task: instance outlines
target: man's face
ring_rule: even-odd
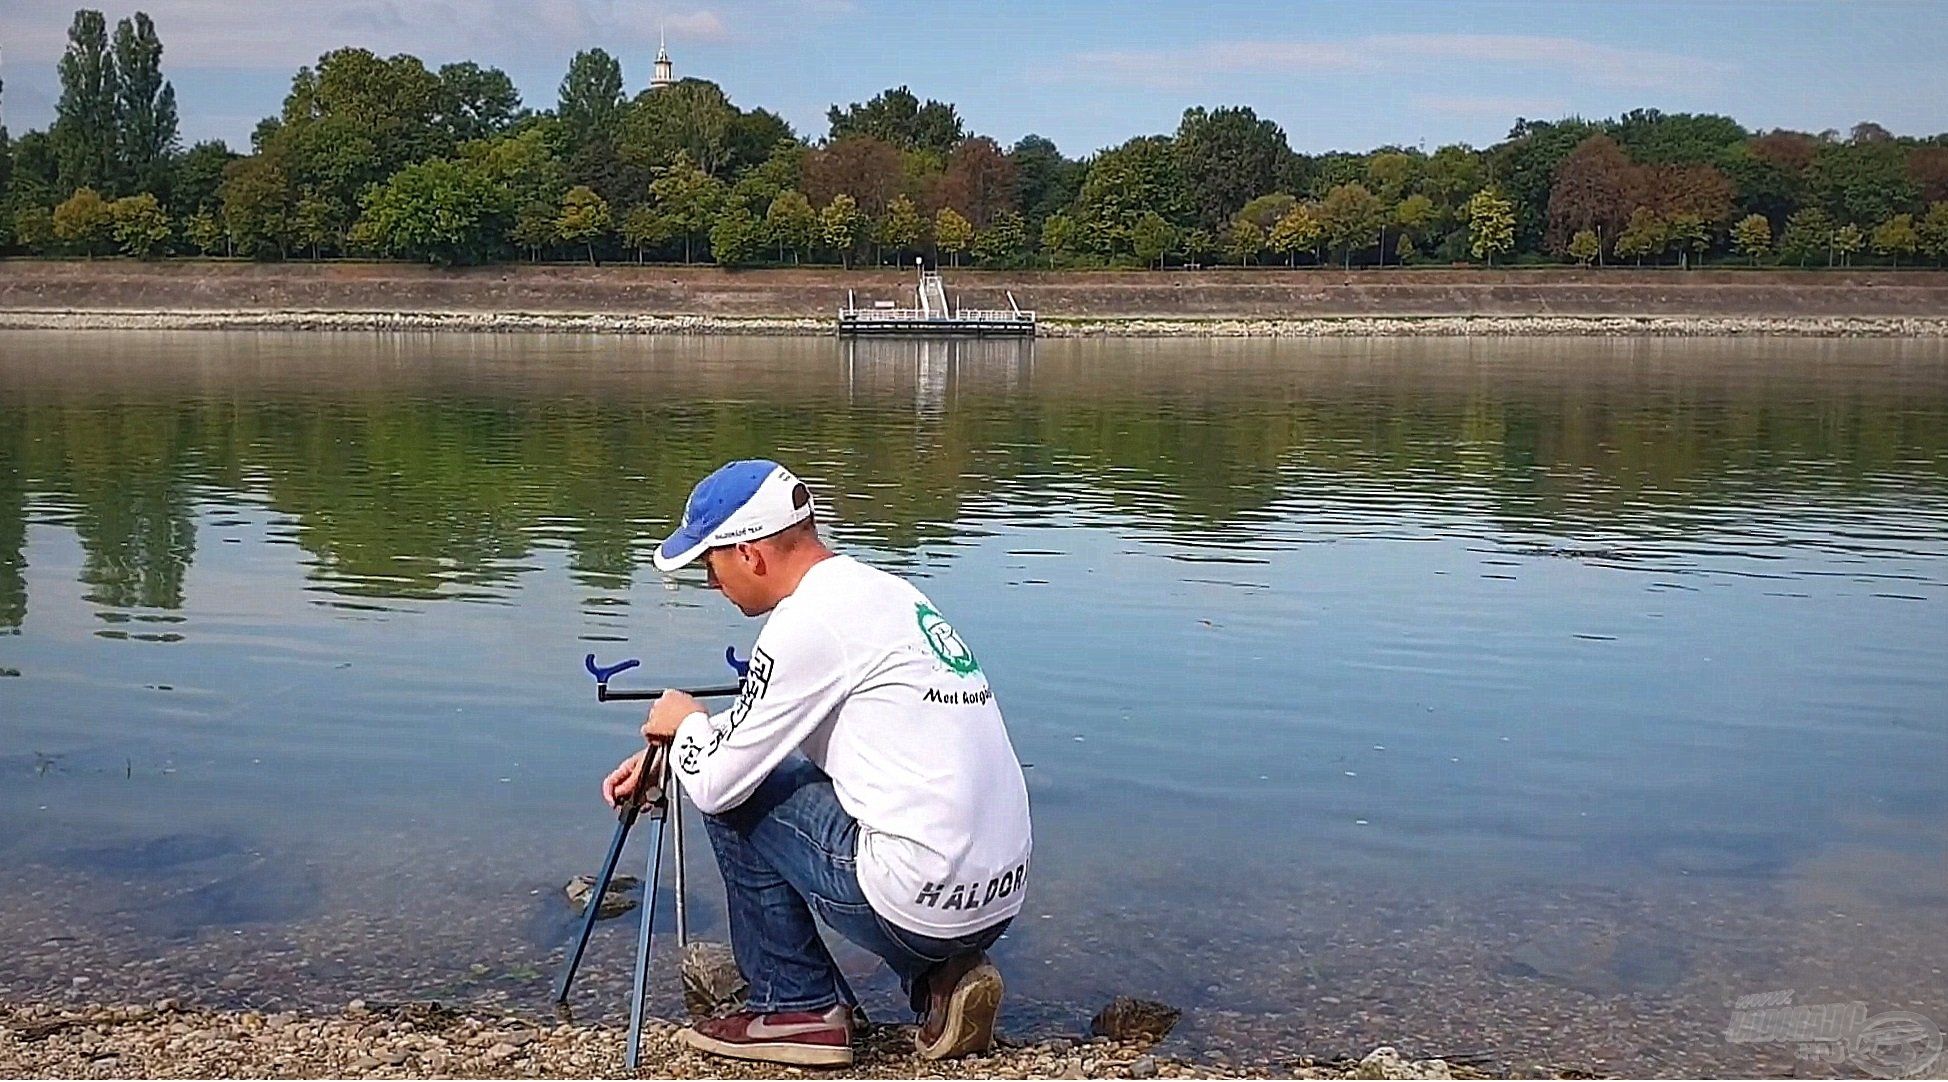
[[[756,616],[768,611],[772,606],[764,603],[760,570],[763,560],[752,545],[738,544],[707,549],[703,555],[707,585],[719,591],[746,616]]]

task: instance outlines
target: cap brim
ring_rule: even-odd
[[[660,544],[652,554],[652,564],[658,571],[667,573],[680,569],[693,561],[709,547],[709,536],[699,536],[680,530]]]

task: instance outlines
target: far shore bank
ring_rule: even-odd
[[[1272,318],[1180,318],[1148,317],[1042,320],[1038,333],[1046,338],[1608,337],[1948,338],[1948,317],[1818,317],[1536,316],[1435,316]],[[105,331],[239,331],[541,333],[622,335],[833,336],[831,321],[807,317],[675,315],[615,315],[596,313],[420,311],[19,309],[0,311],[0,330]]]
[[[966,307],[1035,309],[1047,337],[1554,336],[1691,336],[1948,337],[1948,272],[1932,270],[1764,270],[1392,268],[1369,270],[1255,268],[1191,271],[977,271],[946,269],[949,297]],[[220,261],[56,261],[0,260],[0,328],[318,330],[814,335],[833,334],[836,309],[848,299],[911,303],[912,272],[892,269],[787,268],[735,271],[706,266],[520,265],[451,269],[392,263],[251,263]]]

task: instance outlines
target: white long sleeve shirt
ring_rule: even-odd
[[[712,814],[740,805],[788,754],[799,750],[831,776],[839,804],[858,821],[857,872],[863,892],[880,916],[910,931],[945,938],[977,931],[1020,911],[1032,842],[1025,781],[991,690],[973,654],[924,595],[904,580],[841,555],[815,563],[792,594],[774,608],[752,648],[750,669],[737,702],[716,716],[697,711],[681,722],[674,740],[675,773],[698,808]]]

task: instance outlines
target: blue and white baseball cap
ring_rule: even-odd
[[[652,562],[658,570],[668,572],[684,567],[707,549],[755,540],[775,534],[812,516],[814,507],[808,491],[803,506],[795,506],[794,494],[803,483],[786,468],[770,460],[756,459],[728,462],[698,483],[688,499],[681,524],[653,553]]]

